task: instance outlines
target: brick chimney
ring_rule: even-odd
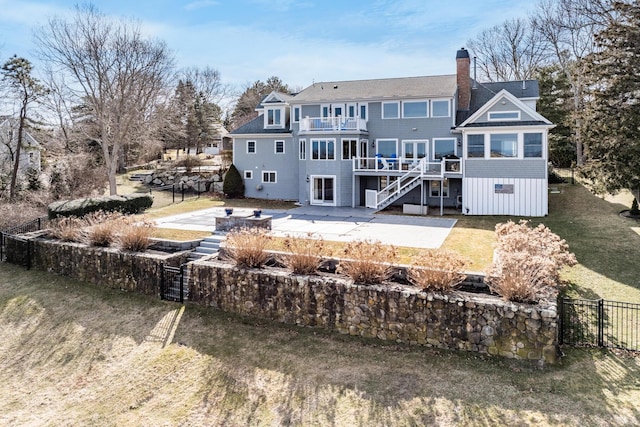
[[[469,53],[465,48],[461,48],[456,54],[457,70],[458,103],[457,110],[469,110],[470,106],[471,89],[470,68],[470,58]]]

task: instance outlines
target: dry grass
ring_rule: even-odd
[[[84,217],[84,221],[88,224],[84,238],[85,242],[92,246],[106,247],[111,245],[116,238],[118,230],[125,222],[124,216],[120,213],[106,213],[99,211],[90,214]]]
[[[467,262],[464,258],[455,251],[445,250],[425,250],[415,257],[410,268],[407,272],[408,279],[415,285],[425,290],[438,291],[449,291],[464,281],[466,277],[465,271]]]
[[[74,217],[65,217],[63,218],[59,218],[51,221],[49,230],[49,234],[53,237],[67,242],[78,242],[82,241],[84,236],[83,229],[86,225],[86,222],[80,218]]]
[[[450,426],[543,426],[640,425],[640,358],[624,354],[594,350],[567,349],[562,365],[539,370],[520,363],[473,354],[450,352],[369,341],[315,330],[239,318],[210,308],[179,305],[117,290],[108,290],[36,271],[0,263],[0,424],[15,426],[115,425],[120,426],[236,426],[240,425],[341,426],[437,425]]]
[[[323,253],[325,253],[324,240],[320,237],[316,236],[312,233],[308,233],[307,238],[297,238],[288,235],[283,244],[285,248],[289,253],[281,257],[282,262],[295,274],[307,275],[316,273],[323,260]]]
[[[379,284],[389,279],[393,272],[393,265],[398,263],[398,254],[396,248],[391,245],[385,245],[378,241],[366,240],[349,242],[344,246],[337,269],[338,273],[348,275],[356,284]]]
[[[161,228],[154,228],[152,237],[160,239],[172,240],[179,241],[188,241],[202,239],[206,237],[211,235],[211,232],[206,231],[188,230],[173,229]]]
[[[270,256],[266,250],[271,237],[265,230],[256,228],[249,229],[246,228],[228,233],[224,249],[225,254],[233,260],[238,266],[252,268],[260,268],[266,263]]]
[[[125,251],[142,252],[146,251],[152,242],[151,237],[154,231],[154,224],[150,222],[146,221],[135,223],[132,221],[123,222],[119,226],[118,234],[116,239],[120,249]]]

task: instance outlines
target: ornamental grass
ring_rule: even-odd
[[[225,254],[235,262],[237,266],[251,268],[260,268],[269,260],[270,256],[266,250],[272,238],[265,230],[256,228],[243,228],[236,231],[231,231],[227,236],[225,246]]]
[[[320,237],[312,233],[308,233],[306,238],[299,238],[287,235],[283,243],[286,250],[291,253],[282,256],[280,261],[284,264],[295,274],[307,275],[316,273],[320,266],[323,260],[323,254],[325,249],[324,240]]]
[[[416,286],[428,291],[438,291],[443,292],[450,291],[464,281],[466,277],[464,270],[468,264],[467,260],[455,251],[438,249],[440,250],[426,250],[421,252],[412,259],[412,263],[410,267],[407,271],[407,276],[410,282]]]
[[[398,253],[395,247],[391,245],[385,245],[378,241],[366,240],[360,240],[347,243],[344,248],[343,255],[346,259],[341,259],[337,268],[338,273],[344,274],[353,279],[354,283],[361,284],[380,284],[391,277],[394,271],[394,265],[398,260]]]

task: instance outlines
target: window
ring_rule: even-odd
[[[356,105],[354,104],[348,104],[347,107],[347,117],[351,118],[355,118],[356,116],[356,110],[357,112]]]
[[[34,153],[32,152],[30,152],[28,156],[28,165],[32,165],[34,162]]]
[[[428,105],[427,101],[403,101],[403,118],[423,118],[428,116]]]
[[[312,156],[312,160],[335,160],[335,140],[311,140]]]
[[[282,125],[281,118],[281,110],[279,109],[268,109],[267,112],[267,125],[270,126],[280,126]]]
[[[542,133],[524,133],[524,147],[523,154],[525,158],[543,158],[542,147]]]
[[[449,195],[449,186],[448,181],[449,180],[445,179],[443,181],[430,181],[430,196],[433,197],[440,197],[440,193],[441,183],[442,182],[442,196],[444,197],[448,197]]]
[[[325,104],[321,106],[321,116],[322,118],[326,118],[330,117],[330,106]]]
[[[520,111],[505,111],[503,112],[489,112],[488,119],[489,121],[510,120],[520,120]]]
[[[393,139],[388,140],[384,139],[378,139],[377,142],[377,149],[376,154],[384,158],[388,158],[397,157],[397,140]]]
[[[335,117],[339,117],[344,116],[344,111],[343,113],[344,106],[342,105],[333,105],[333,116]]]
[[[277,172],[275,171],[263,171],[262,174],[262,182],[265,183],[277,183]]]
[[[244,179],[253,179],[253,171],[251,170],[245,170],[244,173]]]
[[[467,158],[483,158],[485,154],[484,153],[485,137],[482,133],[477,135],[467,135]]]
[[[305,139],[301,139],[300,141],[299,139],[299,160],[306,160],[306,141]]]
[[[518,142],[517,138],[517,134],[492,134],[490,137],[490,156],[493,158],[514,158],[518,156],[517,148]]]
[[[256,141],[247,141],[247,153],[255,153],[256,151]]]
[[[360,107],[360,118],[366,120],[367,118],[367,104],[361,104]]]
[[[300,121],[300,107],[294,107],[294,116],[293,120],[296,124],[297,123]]]
[[[450,117],[450,111],[449,100],[433,100],[432,102],[432,106],[431,117]]]
[[[353,158],[357,157],[357,139],[342,139],[342,160],[349,160]]]
[[[284,141],[280,140],[276,140],[278,141],[275,141],[275,153],[277,154],[281,154],[285,153],[285,148]]]
[[[397,102],[384,102],[386,103],[382,103],[382,118],[385,119],[395,119],[399,118],[399,103]]]
[[[434,148],[433,155],[433,159],[438,160],[450,155],[455,155],[456,146],[457,140],[455,139],[450,138],[446,139],[433,139]]]

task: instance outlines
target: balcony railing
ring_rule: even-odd
[[[353,172],[372,171],[384,172],[389,171],[406,172],[415,170],[416,173],[425,176],[440,177],[444,177],[445,173],[449,175],[462,173],[461,164],[461,159],[444,159],[441,161],[421,161],[421,159],[397,157],[357,157],[353,159]],[[415,169],[419,164],[423,167]]]
[[[329,132],[352,131],[367,131],[367,121],[363,119],[359,118],[334,117],[316,118],[304,117],[300,123],[300,131],[303,132],[307,131],[310,132]]]

